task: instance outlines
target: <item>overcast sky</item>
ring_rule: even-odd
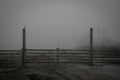
[[[92,27],[94,28],[94,45],[100,46],[101,45],[115,45],[120,43],[120,0],[0,0],[0,49],[21,49],[22,47],[22,29],[26,24],[27,34],[27,48],[58,48],[56,47],[63,48],[79,48],[79,46],[89,45],[89,28]]]

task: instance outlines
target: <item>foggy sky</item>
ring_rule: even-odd
[[[27,48],[58,48],[56,47],[63,48],[79,48],[79,46],[89,45],[89,28],[92,27],[94,28],[94,44],[95,46],[108,45],[116,45],[120,43],[120,14],[120,0],[0,0],[0,49],[21,49],[22,47],[22,29],[26,24],[27,34]]]

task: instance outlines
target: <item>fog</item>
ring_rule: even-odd
[[[120,15],[120,0],[0,0],[0,49],[21,49],[22,47],[22,30],[25,24],[26,25],[27,47],[28,48],[42,49],[43,48],[79,48],[83,46],[89,45],[89,31],[90,27],[93,27],[94,31],[94,46],[100,46],[104,45],[111,46],[119,46],[120,44]]]

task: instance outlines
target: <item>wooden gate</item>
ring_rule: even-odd
[[[57,63],[66,62],[69,63],[67,62],[73,63],[71,62],[78,63],[84,63],[82,62],[87,63],[89,62],[89,51],[87,50],[79,50],[75,49],[77,50],[73,49],[62,49],[56,48],[58,49],[28,49],[26,52],[26,62],[29,63],[35,63],[50,62],[56,62]]]

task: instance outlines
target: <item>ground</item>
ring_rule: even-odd
[[[28,64],[24,67],[20,67],[9,71],[5,71],[8,69],[5,69],[5,70],[1,68],[0,79],[1,80],[120,80],[120,65],[116,64],[95,64],[94,66],[90,66],[86,64],[74,63],[40,63],[36,64]]]

